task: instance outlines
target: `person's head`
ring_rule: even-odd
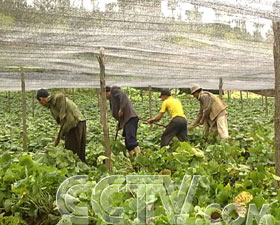
[[[171,97],[171,94],[169,90],[162,90],[160,96],[160,97],[162,101],[166,100],[170,95]]]
[[[42,105],[47,107],[48,106],[48,102],[47,102],[49,94],[47,90],[45,89],[41,89],[37,91],[37,96],[36,96],[38,101],[42,104]]]
[[[195,85],[191,87],[191,93],[194,97],[198,99],[199,95],[202,90],[202,89],[199,85]]]
[[[108,85],[106,88],[106,99],[109,100],[111,96],[111,89]]]

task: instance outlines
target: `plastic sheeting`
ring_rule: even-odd
[[[273,35],[271,25],[271,20],[279,20],[280,14],[275,7],[275,2],[267,0],[230,0],[226,1],[202,0],[157,0],[151,1],[139,0],[0,0],[0,90],[20,90],[20,74],[17,67],[24,67],[26,79],[26,89],[31,90],[41,88],[90,88],[99,86],[99,67],[96,57],[101,46],[105,48],[106,62],[106,76],[107,84],[112,85],[138,87],[153,87],[186,88],[194,84],[198,84],[207,89],[218,89],[219,78],[223,78],[224,89],[241,90],[262,90],[274,88]]]

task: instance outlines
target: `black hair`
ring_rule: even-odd
[[[110,92],[111,89],[110,86],[106,86],[106,92]]]
[[[160,97],[161,96],[165,96],[163,95],[170,96],[171,96],[171,94],[169,90],[163,90],[162,89]]]
[[[36,95],[37,100],[40,100],[40,97],[43,97],[44,98],[49,96],[49,94],[47,90],[45,89],[41,89],[37,91],[37,97]]]

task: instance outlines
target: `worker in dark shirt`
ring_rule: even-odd
[[[133,106],[131,102],[128,98],[126,94],[119,88],[121,87],[112,86],[114,87],[106,87],[106,98],[111,101],[110,102],[110,106],[112,113],[113,117],[118,121],[118,124],[117,129],[123,129],[123,135],[125,138],[125,145],[128,151],[129,151],[130,157],[132,157],[140,152],[140,148],[137,139],[137,135],[138,123],[139,119]]]

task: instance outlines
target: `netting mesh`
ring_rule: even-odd
[[[274,89],[273,44],[272,19],[278,20],[280,16],[275,6],[275,1],[263,0],[230,0],[226,1],[202,0],[148,0],[21,0],[0,0],[0,90],[20,90],[20,75],[16,67],[20,66],[25,67],[26,88],[30,90],[41,88],[82,88],[99,87],[99,66],[96,58],[100,47],[105,47],[106,63],[106,78],[109,85],[140,87],[169,87],[184,88],[196,83],[208,89],[218,89],[219,78],[223,78],[224,89],[253,90]]]

